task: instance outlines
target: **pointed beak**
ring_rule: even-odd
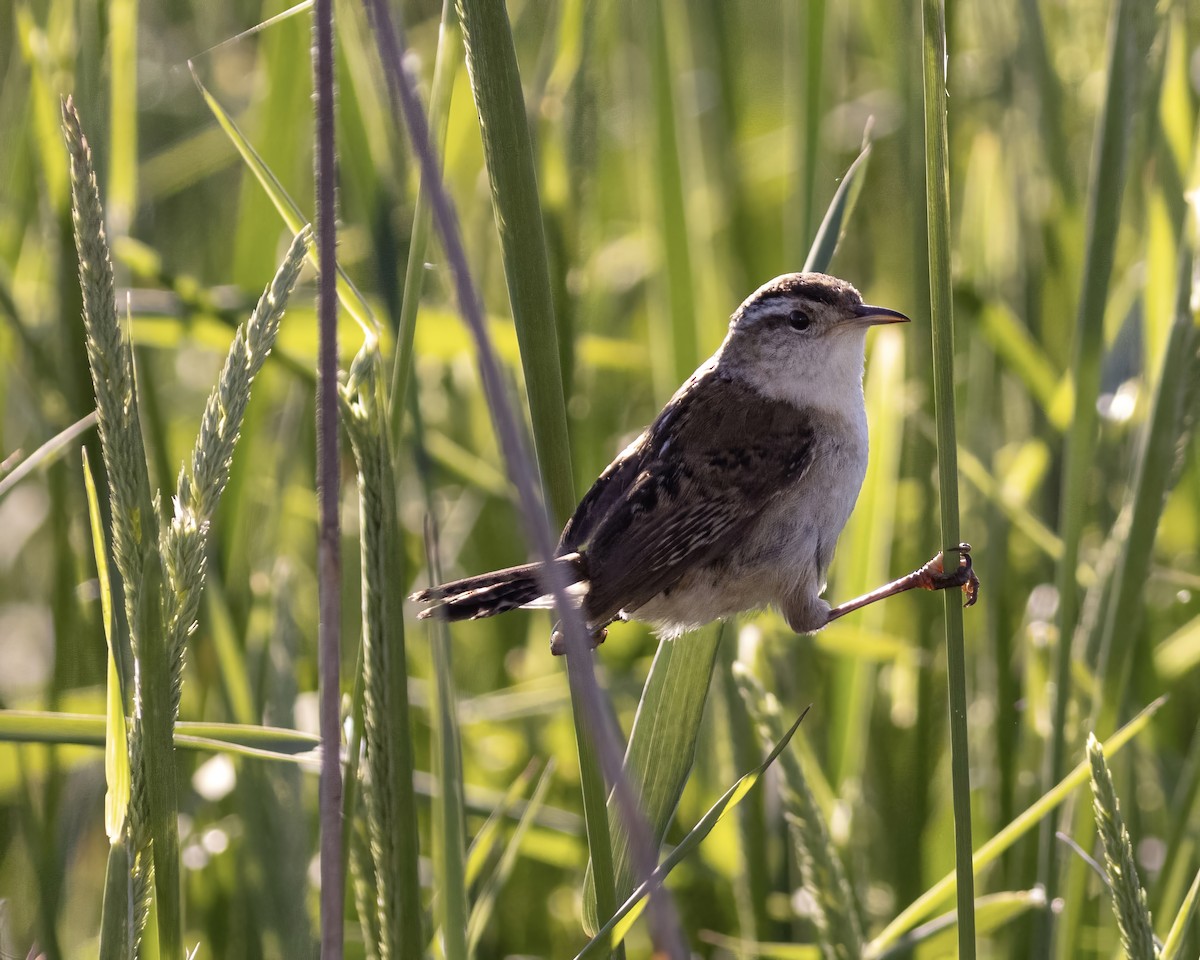
[[[902,313],[888,308],[866,304],[863,304],[855,308],[855,325],[869,326],[910,322],[910,318]]]

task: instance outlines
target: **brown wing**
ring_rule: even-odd
[[[557,551],[559,555],[581,550],[604,519],[624,497],[640,474],[656,440],[660,443],[665,433],[665,424],[691,393],[710,376],[715,368],[715,363],[710,357],[679,389],[653,423],[619,454],[597,479],[580,502],[561,533]]]
[[[651,430],[645,430],[639,437],[617,456],[596,480],[580,502],[561,533],[557,551],[559,555],[579,551],[596,527],[613,507],[623,497],[641,469],[647,448],[647,441]]]
[[[603,620],[623,609],[634,609],[677,582],[690,569],[728,550],[770,501],[803,476],[813,460],[814,429],[809,418],[790,404],[769,400],[736,381],[726,380],[709,371],[687,386],[647,432],[637,473],[620,497],[594,526],[585,553],[591,586],[587,600],[588,619]]]

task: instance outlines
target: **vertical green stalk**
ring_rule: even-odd
[[[138,158],[137,115],[137,76],[138,0],[112,0],[108,5],[109,45],[107,59],[110,72],[109,106],[110,110],[110,153],[108,167],[108,211],[112,228],[117,235],[125,234],[136,210]]]
[[[1153,9],[1139,0],[1115,0],[1109,47],[1106,96],[1097,132],[1088,202],[1088,223],[1083,283],[1079,304],[1073,346],[1074,418],[1067,435],[1060,499],[1060,534],[1064,551],[1057,570],[1059,638],[1055,657],[1051,735],[1042,784],[1047,787],[1061,777],[1067,751],[1067,709],[1070,698],[1072,645],[1080,609],[1076,571],[1087,503],[1083,493],[1092,470],[1098,424],[1096,405],[1099,390],[1103,344],[1103,320],[1115,251],[1128,150],[1127,143],[1138,70],[1133,61],[1135,27],[1140,8]],[[1054,866],[1057,815],[1052,814],[1043,824],[1039,840],[1039,880],[1045,885],[1048,899],[1053,900],[1058,883]],[[1035,945],[1035,956],[1049,955],[1049,923],[1043,918]]]
[[[929,241],[934,400],[938,453],[941,533],[943,548],[959,543],[959,518],[956,435],[954,416],[954,353],[950,255],[950,229],[946,70],[947,43],[943,0],[922,0],[927,225]],[[966,960],[973,960],[975,953],[974,890],[973,879],[965,656],[961,602],[957,591],[944,591],[953,801],[955,828],[959,955]]]
[[[656,848],[663,840],[690,774],[722,630],[714,625],[684,640],[660,640],[637,710],[623,765],[639,807],[646,816]],[[609,828],[614,859],[615,894],[618,902],[624,901],[636,885],[635,862],[630,850],[630,837],[614,796],[609,799]],[[584,884],[584,910],[597,930],[612,914],[599,915],[594,880],[590,869]]]
[[[416,316],[422,293],[428,244],[431,227],[431,216],[428,186],[421,183],[414,212],[399,320],[390,392],[389,417],[394,442],[400,438],[403,421],[404,399],[411,370]],[[437,155],[441,158],[449,118],[452,93],[461,53],[462,42],[455,13],[454,0],[444,0],[429,108],[431,129],[434,133]]]
[[[652,328],[660,331],[654,348],[671,361],[653,366],[659,381],[655,383],[656,394],[664,400],[692,373],[700,359],[696,326],[697,320],[685,201],[685,191],[676,125],[677,109],[663,2],[644,3],[638,15],[643,17],[651,62],[651,80],[655,135],[655,193],[658,199],[664,258],[667,272],[668,309],[659,320],[652,321]]]
[[[527,388],[535,447],[553,519],[563,524],[575,505],[574,489],[555,316],[532,144],[510,24],[504,4],[483,0],[458,0],[467,64],[478,115],[509,294]]]
[[[402,592],[395,585],[404,582],[402,538],[396,514],[395,484],[382,388],[377,373],[381,361],[373,343],[359,352],[342,393],[343,411],[358,468],[362,578],[362,623],[364,654],[364,724],[369,782],[364,789],[372,856],[375,868],[380,955],[383,960],[419,960],[423,947],[418,869],[419,854],[408,699]]]
[[[815,226],[815,184],[819,139],[826,5],[825,0],[806,0],[803,23],[797,15],[799,28],[794,44],[787,45],[792,58],[803,50],[803,81],[795,118],[797,162],[795,173],[795,196],[792,209],[798,218],[795,234],[795,247],[797,251],[805,249],[811,240]]]

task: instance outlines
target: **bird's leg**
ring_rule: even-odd
[[[623,613],[619,613],[604,624],[590,628],[590,645],[593,650],[603,643],[607,636],[607,627],[611,624],[619,621],[623,622],[628,619]],[[560,621],[555,623],[550,640],[550,650],[553,656],[562,656],[567,652],[565,635]]]
[[[977,601],[980,582],[973,570],[969,544],[962,543],[946,551],[939,551],[932,559],[917,570],[859,597],[830,609],[826,623],[873,603],[915,588],[930,590],[939,590],[960,587],[966,598],[964,606],[970,607]],[[945,571],[944,556],[947,552],[958,553],[958,563],[953,571]]]

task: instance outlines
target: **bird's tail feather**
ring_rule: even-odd
[[[420,620],[435,616],[452,621],[489,617],[536,602],[547,593],[541,581],[542,564],[535,562],[462,579],[431,587],[413,594],[411,600],[430,605],[418,613]],[[570,585],[586,580],[583,558],[576,552],[557,558],[553,561]]]

